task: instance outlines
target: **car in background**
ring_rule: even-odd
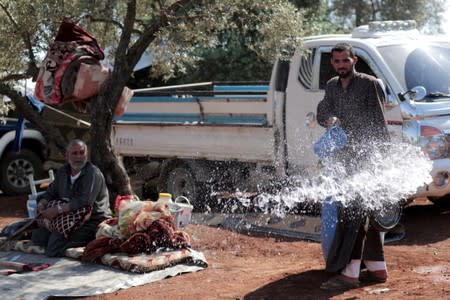
[[[22,118],[22,125],[20,115],[16,110],[10,110],[7,116],[0,119],[0,190],[7,195],[13,195],[28,194],[30,191],[28,176],[33,175],[34,179],[38,180],[46,177],[46,172],[52,169],[56,169],[63,164],[65,159],[63,155],[52,141],[47,141],[41,132],[34,127],[30,122]],[[81,113],[75,111],[72,105],[62,105],[57,108],[52,107],[41,104],[30,95],[26,95],[28,99],[46,121],[58,128],[63,136],[68,140],[78,138],[83,140],[89,144],[89,130],[90,124],[86,121],[90,115]],[[17,130],[23,127],[23,130]]]
[[[45,139],[41,132],[33,128],[29,122],[25,121],[24,128],[22,135],[20,150],[16,151],[17,146],[16,136],[16,129],[20,126],[18,118],[6,117],[0,124],[0,188],[4,194],[11,195],[23,194],[28,193],[30,189],[27,176],[32,174],[36,178],[41,178],[43,175],[43,165],[48,156],[47,148]]]

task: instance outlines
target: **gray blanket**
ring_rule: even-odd
[[[96,264],[82,263],[76,260],[67,258],[50,258],[40,255],[12,251],[0,252],[0,260],[28,263],[49,263],[51,267],[37,272],[29,272],[0,277],[0,294],[7,295],[7,299],[45,299],[51,296],[68,297],[77,297],[98,295],[145,284],[161,280],[167,277],[175,276],[183,273],[194,272],[205,269],[205,265],[200,262],[206,261],[202,253],[193,251],[193,264],[180,264],[165,268],[165,269],[143,274],[137,274],[114,269],[109,267]]]

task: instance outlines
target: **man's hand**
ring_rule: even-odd
[[[340,121],[337,117],[333,116],[334,117],[329,117],[327,121],[327,125],[326,123],[327,128],[330,128],[335,125],[340,125]]]
[[[59,213],[57,207],[51,207],[46,209],[42,211],[41,210],[41,214],[45,217],[43,218],[51,219],[55,218]]]
[[[47,208],[48,201],[44,199],[39,201],[35,210],[36,210],[36,215],[37,215],[42,212]]]

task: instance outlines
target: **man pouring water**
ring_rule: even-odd
[[[338,161],[344,164],[348,176],[363,168],[373,148],[389,140],[389,137],[383,112],[383,105],[385,98],[382,88],[375,77],[355,71],[355,66],[358,60],[351,45],[347,44],[337,44],[331,51],[331,63],[338,76],[329,80],[326,87],[324,97],[317,107],[317,121],[322,127],[329,128],[339,125],[347,136],[347,144],[344,148],[333,153],[333,161]],[[379,282],[385,282],[387,278],[387,270],[384,257],[383,242],[380,232],[371,226],[366,214],[362,212],[360,202],[365,200],[360,198],[349,201],[349,205],[339,207],[339,220],[336,225],[336,230],[329,251],[326,255],[326,271],[337,274],[321,285],[321,289],[332,290],[342,290],[359,287],[360,269],[363,262],[367,269],[364,279]]]

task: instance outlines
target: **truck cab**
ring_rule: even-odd
[[[433,168],[431,174],[433,178],[432,182],[420,188],[415,196],[425,196],[435,202],[443,200],[450,192],[448,177],[450,170],[449,145],[450,123],[450,76],[448,71],[450,67],[450,43],[442,38],[421,35],[415,28],[415,21],[388,21],[384,22],[374,22],[357,28],[349,35],[327,35],[304,38],[305,50],[295,56],[291,62],[286,91],[286,122],[287,160],[291,165],[288,170],[294,173],[301,169],[314,168],[318,159],[312,151],[311,145],[324,131],[315,121],[315,114],[318,103],[323,98],[326,82],[335,75],[330,62],[332,48],[335,44],[344,42],[352,45],[358,57],[357,71],[373,75],[381,81],[386,95],[385,112],[392,141],[407,142],[420,146],[433,162]],[[305,124],[299,126],[299,121]]]

